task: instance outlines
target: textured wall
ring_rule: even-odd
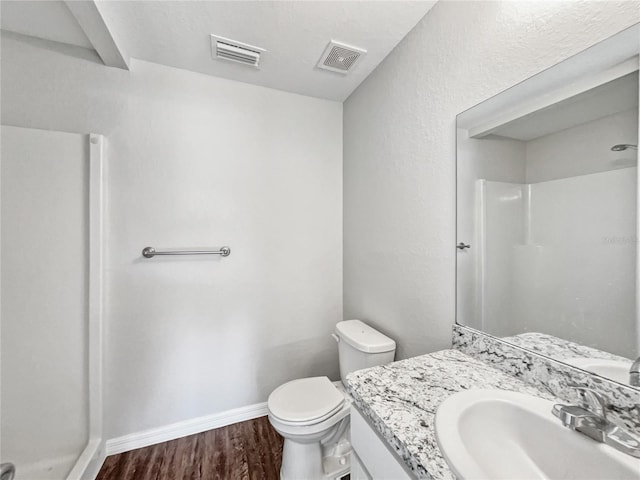
[[[297,377],[326,374],[338,380],[337,347],[330,334],[342,315],[342,104],[320,100],[133,60],[130,72],[105,67],[85,49],[59,51],[55,45],[3,35],[2,50],[2,123],[48,129],[105,134],[107,179],[105,365],[106,439],[263,401],[278,384]],[[140,250],[146,245],[168,248],[229,245],[233,252],[228,258],[196,257],[141,259]]]
[[[478,2],[440,1],[344,104],[344,293],[345,317],[360,317],[398,340],[398,357],[403,358],[450,346],[455,307],[455,239],[454,190],[455,168],[455,115],[461,111],[639,21],[640,7],[637,2]]]

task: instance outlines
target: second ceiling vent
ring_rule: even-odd
[[[231,61],[255,67],[259,66],[261,54],[266,51],[261,48],[216,35],[211,35],[211,39],[212,55],[214,58]]]
[[[339,73],[345,74],[352,70],[367,52],[366,50],[331,40],[323,53],[317,66],[323,69]]]

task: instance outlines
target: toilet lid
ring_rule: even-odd
[[[286,422],[307,423],[319,422],[328,417],[341,407],[345,400],[343,395],[326,376],[306,378],[290,381],[275,389],[268,398],[268,407],[271,414]]]

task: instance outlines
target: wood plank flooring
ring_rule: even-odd
[[[96,480],[233,480],[237,479],[278,480],[281,462],[283,438],[272,428],[266,416],[171,441],[107,457]]]

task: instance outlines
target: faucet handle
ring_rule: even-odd
[[[570,384],[568,386],[584,393],[584,395],[586,402],[590,408],[594,408],[599,410],[600,415],[606,422],[606,410],[608,403],[604,396],[593,389],[589,387],[579,386],[581,385]]]

